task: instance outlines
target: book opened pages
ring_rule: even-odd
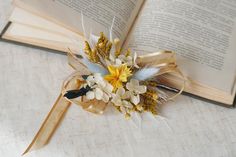
[[[27,8],[41,15],[43,14],[47,17],[49,17],[59,23],[62,24],[68,28],[68,27],[74,31],[81,34],[83,33],[81,12],[84,16],[84,23],[85,27],[88,32],[92,31],[93,33],[98,34],[103,30],[109,30],[114,20],[113,29],[113,33],[114,37],[119,37],[123,42],[134,21],[137,14],[142,6],[143,0],[121,0],[117,1],[95,0],[75,0],[77,1],[65,0],[16,0],[16,5],[20,7]]]
[[[236,53],[236,1],[230,0],[214,0],[210,1],[194,0],[147,0],[137,21],[126,45],[139,53],[150,53],[159,50],[174,50],[179,56],[178,63],[188,76],[193,79],[207,85],[224,91],[228,93],[232,93],[236,69],[235,65]]]
[[[63,52],[67,52],[69,47],[74,53],[80,53],[83,47],[84,35],[87,40],[95,37],[87,38],[92,34],[97,36],[102,32],[111,39],[120,38],[119,46],[125,49],[130,48],[132,52],[136,52],[138,56],[149,53],[159,52],[160,50],[173,51],[177,52],[177,63],[188,78],[185,88],[185,92],[215,101],[230,105],[233,104],[236,91],[236,8],[236,0],[130,0],[109,1],[104,0],[15,0],[14,9],[9,19],[9,23],[4,30],[2,38],[9,40],[51,49]],[[169,87],[177,88],[181,88],[181,82],[177,78],[170,75],[165,75],[166,79],[159,78],[159,83]]]

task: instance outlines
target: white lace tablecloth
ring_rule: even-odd
[[[146,115],[134,121],[130,120],[125,120],[122,115],[109,108],[103,116],[98,116],[84,111],[78,106],[72,105],[65,117],[65,118],[48,145],[42,149],[27,154],[26,157],[144,157],[236,157],[236,110],[222,107],[186,96],[180,96],[176,100],[160,107],[161,115],[166,118],[159,117],[155,118],[151,116]],[[72,70],[67,64],[67,60],[66,56],[45,51],[16,45],[4,42],[0,42],[0,157],[19,157],[27,146],[31,141],[51,107],[59,93],[62,81]],[[0,5],[0,29],[6,24],[10,9],[10,0],[1,0]]]

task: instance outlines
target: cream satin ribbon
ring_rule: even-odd
[[[107,104],[102,101],[94,100],[87,101],[83,97],[79,99],[74,99],[70,100],[64,97],[66,91],[77,89],[85,82],[82,78],[82,75],[87,75],[91,74],[87,67],[83,64],[81,58],[77,56],[70,51],[68,53],[68,59],[69,65],[75,69],[75,72],[68,77],[64,82],[62,86],[61,92],[59,96],[47,116],[31,143],[25,151],[23,155],[30,151],[42,148],[48,143],[52,136],[55,131],[62,120],[66,112],[72,103],[80,105],[85,110],[97,114],[103,114]],[[185,80],[186,80],[184,76],[178,68],[176,62],[176,58],[174,53],[170,51],[161,51],[159,52],[137,57],[137,63],[140,67],[151,66],[155,67],[159,67],[160,69],[156,76],[157,77],[164,74],[173,74],[183,80],[183,84],[182,87],[178,93],[168,99],[171,100],[178,96],[184,90]]]

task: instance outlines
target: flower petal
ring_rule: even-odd
[[[131,102],[135,104],[136,106],[140,101],[140,96],[139,95],[135,96],[133,96],[135,95],[131,96]]]
[[[86,93],[86,99],[91,100],[95,98],[95,95],[93,91],[90,91]]]
[[[125,94],[125,89],[122,87],[118,88],[118,89],[116,93],[117,95],[122,96]]]
[[[126,87],[129,91],[133,91],[133,87],[131,83],[129,81],[127,84],[126,82]]]
[[[112,102],[113,102],[115,106],[121,106],[122,102],[120,97],[116,95],[113,95],[113,97],[111,101]]]
[[[103,95],[103,91],[99,88],[96,88],[95,91],[95,96],[97,100],[102,100]]]
[[[115,61],[115,65],[118,66],[119,66],[123,63],[122,62],[120,59],[116,59]]]
[[[113,86],[111,84],[107,83],[106,84],[106,88],[105,86],[106,92],[107,92],[111,93],[113,90]]]
[[[133,86],[139,86],[139,81],[135,79],[131,79],[130,81]]]
[[[129,108],[133,108],[133,106],[130,102],[126,101],[125,99],[122,103],[124,107]]]
[[[124,114],[128,113],[126,112],[126,108],[122,106],[120,106],[120,109],[123,114]]]
[[[124,95],[122,97],[123,99],[127,99],[131,98],[132,94],[132,92],[130,91],[126,91]]]
[[[108,95],[104,93],[103,96],[102,100],[106,103],[109,101],[109,96]]]
[[[147,91],[147,87],[145,86],[138,86],[137,89],[137,93],[142,94],[146,92]]]

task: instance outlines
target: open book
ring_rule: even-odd
[[[68,47],[76,51],[81,49],[83,44],[83,31],[91,32],[98,35],[101,31],[113,29],[113,37],[120,38],[124,49],[128,47],[139,54],[151,53],[161,50],[169,50],[177,52],[177,63],[189,79],[187,83],[185,91],[192,94],[211,100],[229,105],[233,105],[236,91],[236,1],[224,0],[219,1],[205,0],[174,0],[121,0],[117,1],[95,0],[17,0],[13,1],[14,9],[9,19],[10,22],[2,33],[1,37],[6,40],[15,41],[66,52]],[[170,87],[179,88],[180,82],[170,76],[166,79],[162,79],[162,83]]]

